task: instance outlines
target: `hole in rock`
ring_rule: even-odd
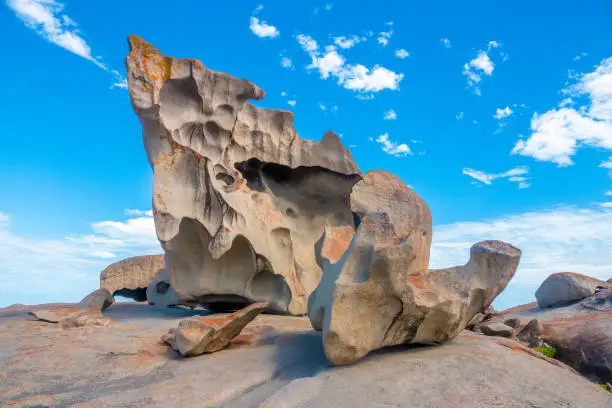
[[[117,296],[125,298],[131,299],[138,302],[143,302],[147,300],[146,292],[146,288],[128,289],[124,288],[117,290],[113,293],[113,297],[117,297]]]
[[[156,291],[161,294],[163,294],[167,292],[170,286],[169,282],[161,281],[156,284]]]

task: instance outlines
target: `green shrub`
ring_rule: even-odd
[[[542,347],[536,347],[532,350],[534,350],[550,358],[554,358],[555,354],[556,354],[556,350],[554,347],[550,346],[544,346]]]
[[[598,385],[605,390],[611,393],[612,393],[612,386],[609,384],[596,384]]]

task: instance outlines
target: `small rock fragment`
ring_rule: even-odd
[[[541,335],[543,334],[543,327],[537,319],[533,319],[517,334],[517,338],[521,341],[528,344],[530,348],[537,347],[542,345]]]
[[[166,334],[162,336],[162,340],[184,356],[193,356],[205,353],[210,353],[218,351],[228,346],[232,339],[241,333],[243,328],[254,319],[257,315],[266,310],[269,306],[269,302],[260,302],[253,304],[230,315],[216,318],[192,318],[184,319],[179,322],[178,328],[172,329]]]
[[[80,301],[77,307],[84,308],[90,308],[96,310],[101,310],[105,309],[109,307],[114,303],[114,299],[110,292],[106,289],[98,289],[92,292]]]
[[[514,333],[514,329],[513,328],[502,323],[485,323],[481,325],[480,324],[479,328],[482,333],[488,336],[512,337]]]
[[[484,321],[485,317],[484,313],[479,313],[474,316],[466,326],[466,329],[474,331],[476,326]]]
[[[31,311],[28,313],[39,320],[51,323],[58,323],[63,328],[67,328],[87,326],[109,326],[112,324],[112,320],[103,316],[100,310],[98,310],[87,308],[63,308],[59,309],[51,309],[45,310]]]
[[[504,321],[504,324],[515,329],[519,326],[520,326],[520,320],[516,318],[512,318],[510,319],[506,319],[508,320]]]

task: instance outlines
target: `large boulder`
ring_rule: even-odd
[[[319,282],[322,272],[314,252],[325,228],[354,228],[354,221],[349,202],[350,189],[360,178],[360,171],[349,152],[333,132],[326,133],[320,142],[301,139],[293,126],[293,114],[287,111],[262,109],[248,102],[264,98],[264,91],[249,81],[208,69],[198,60],[167,57],[137,36],[129,36],[130,53],[126,60],[128,87],[132,105],[142,125],[145,149],[154,172],[153,211],[157,234],[165,253],[171,286],[183,301],[205,304],[226,303],[246,304],[256,301],[269,301],[271,309],[296,314],[305,314],[308,296]]]
[[[501,323],[489,323],[487,322],[479,325],[479,331],[485,335],[490,336],[508,337],[512,337],[514,333],[514,328],[505,324]]]
[[[541,308],[558,306],[568,302],[580,300],[593,295],[598,287],[603,286],[610,286],[606,282],[587,276],[576,273],[568,272],[551,274],[541,285],[538,289],[535,294],[538,304]]]
[[[128,258],[112,264],[107,267],[101,272],[100,279],[100,289],[106,289],[112,296],[120,296],[133,299],[137,301],[147,301],[146,292],[147,288],[159,273],[165,263],[164,254],[159,255],[145,255]]]
[[[485,241],[472,246],[470,261],[465,266],[436,270],[427,270],[431,240],[431,216],[425,203],[396,177],[385,172],[370,172],[355,187],[351,196],[353,211],[361,217],[357,232],[341,259],[336,262],[323,260],[324,277],[309,299],[309,317],[314,329],[322,331],[325,354],[332,364],[346,364],[360,359],[373,350],[387,346],[409,343],[443,343],[456,337],[477,314],[485,312],[493,300],[506,286],[517,268],[521,251],[500,241]]]

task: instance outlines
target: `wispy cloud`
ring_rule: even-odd
[[[110,263],[131,256],[156,253],[162,253],[156,234],[151,211],[129,209],[125,211],[127,219],[120,221],[107,221],[95,222],[90,225],[91,232],[87,234],[73,235],[60,239],[43,239],[27,238],[12,231],[10,216],[0,212],[0,257],[3,261],[0,265],[0,307],[6,306],[5,302],[18,301],[25,303],[29,301],[65,301],[78,300],[99,285],[99,274],[104,267]]]
[[[396,142],[390,140],[388,133],[384,133],[379,136],[374,141],[379,144],[384,152],[390,155],[397,157],[404,157],[412,154],[411,150],[408,145],[404,143],[400,144]]]
[[[292,61],[289,57],[282,55],[281,56],[281,66],[284,68],[292,70],[294,69],[294,66]]]
[[[461,222],[434,227],[431,263],[432,268],[448,267],[464,263],[468,256],[471,245],[482,240],[494,239],[506,241],[520,248],[523,252],[517,273],[509,285],[496,302],[496,307],[504,308],[532,301],[535,291],[543,280],[554,272],[571,271],[582,273],[602,279],[609,279],[612,260],[612,231],[609,227],[612,223],[612,211],[603,208],[594,210],[582,208],[561,207],[544,211],[532,212],[503,216],[498,218],[473,222]]]
[[[334,43],[336,45],[342,49],[349,49],[361,42],[366,41],[367,38],[362,36],[362,37],[354,35],[349,37],[343,36],[341,36],[333,37]]]
[[[353,65],[346,62],[346,58],[338,52],[338,49],[333,45],[327,45],[322,52],[316,41],[310,36],[300,34],[295,37],[303,49],[308,53],[311,58],[311,63],[305,69],[318,71],[322,79],[327,79],[331,77],[336,79],[337,83],[347,89],[362,93],[369,93],[368,98],[374,93],[387,89],[395,90],[399,89],[399,83],[403,78],[403,74],[398,74],[382,66],[376,65],[370,69],[360,64]]]
[[[287,103],[291,106],[293,107],[296,106],[297,101],[295,100],[288,100]]]
[[[451,41],[447,38],[441,38],[440,41],[443,46],[447,48],[452,48],[452,46]]]
[[[86,40],[82,37],[82,33],[76,22],[64,13],[64,4],[54,0],[6,0],[7,5],[26,26],[35,31],[38,35],[46,40],[67,50],[93,63],[100,68],[110,73],[114,81],[111,87],[127,88],[127,83],[124,77],[116,70],[112,69],[102,61],[101,57],[94,57],[90,47]]]
[[[275,26],[267,24],[266,22],[262,20],[260,21],[257,17],[251,16],[250,20],[250,24],[249,28],[254,34],[260,38],[275,38],[280,35],[280,31]]]
[[[384,120],[395,120],[397,119],[397,115],[395,111],[393,109],[389,109],[391,110],[386,111],[384,115]]]
[[[574,61],[578,61],[582,59],[583,58],[588,56],[588,54],[589,53],[583,52],[582,53],[578,55],[573,58]]]
[[[514,112],[509,106],[504,107],[506,108],[497,108],[495,113],[493,116],[495,119],[500,120],[508,117],[512,115]]]
[[[458,120],[462,120],[464,117],[464,112],[462,111],[457,114],[456,115],[456,119]]]
[[[531,186],[526,176],[529,172],[529,168],[526,166],[519,166],[502,173],[486,173],[482,171],[469,168],[463,168],[462,173],[472,178],[485,185],[491,185],[494,180],[499,179],[507,179],[511,182],[518,183],[519,189],[528,188]]]
[[[531,134],[528,138],[519,140],[513,148],[512,153],[531,157],[540,161],[549,161],[555,163],[559,166],[568,166],[574,164],[572,158],[580,148],[589,147],[612,150],[612,57],[605,59],[591,73],[571,75],[576,82],[563,90],[563,94],[575,99],[568,103],[563,102],[563,106],[554,108],[541,114],[535,113],[531,121]],[[578,108],[569,107],[578,103],[583,101]]]
[[[389,41],[393,34],[393,30],[389,29],[388,31],[383,31],[379,33],[377,39],[378,43],[384,46],[388,45]],[[393,22],[391,21],[385,24],[391,27],[393,24]]]

